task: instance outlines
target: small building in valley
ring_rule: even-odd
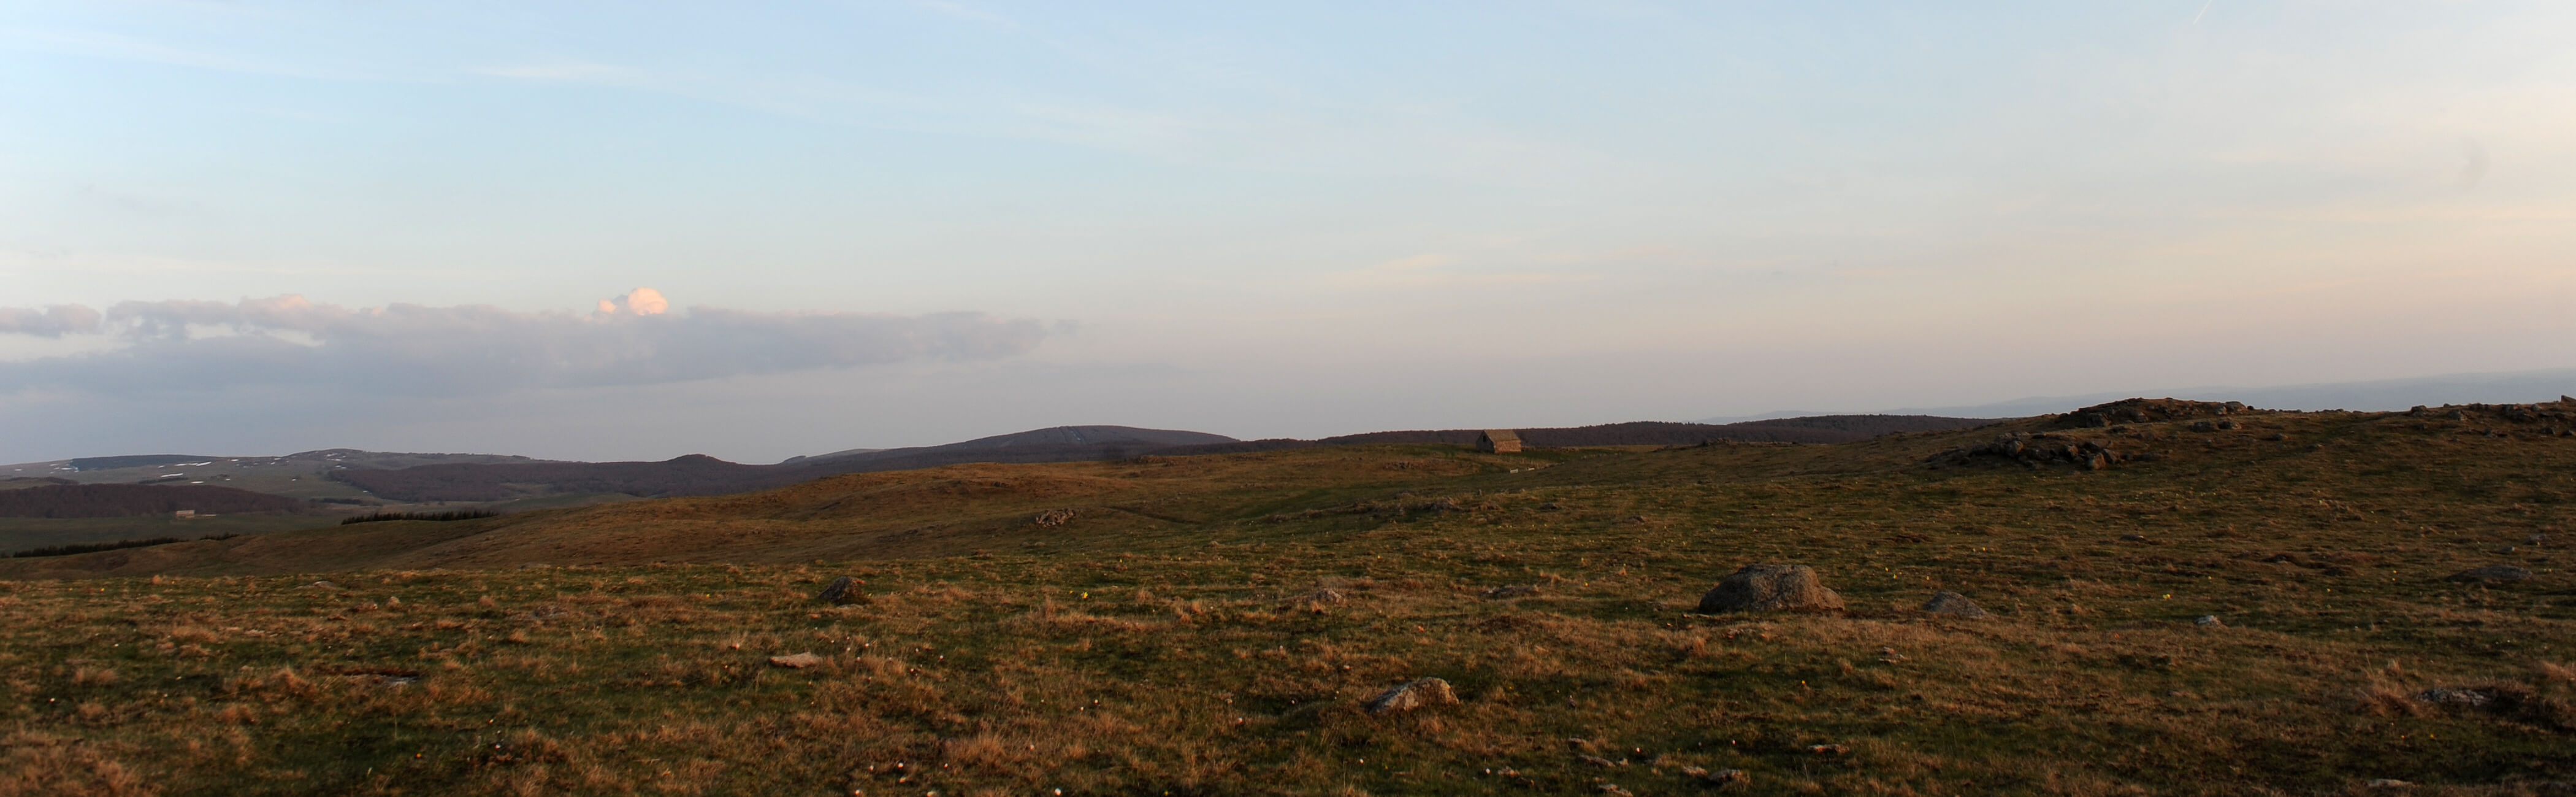
[[[1480,436],[1476,444],[1478,451],[1490,453],[1512,453],[1521,451],[1524,445],[1515,430],[1486,430]]]

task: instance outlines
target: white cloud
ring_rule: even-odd
[[[97,311],[81,305],[55,305],[42,309],[0,308],[0,334],[15,334],[57,339],[68,333],[97,332],[102,318]]]
[[[696,307],[674,314],[658,291],[640,287],[593,314],[513,311],[489,306],[432,307],[408,304],[355,308],[315,303],[295,294],[229,303],[205,301],[123,302],[101,312],[73,304],[37,310],[0,308],[0,334],[113,336],[122,345],[101,351],[0,363],[0,392],[48,388],[127,393],[248,386],[302,385],[375,394],[476,395],[530,388],[657,384],[734,376],[838,368],[924,359],[973,360],[1003,358],[1031,351],[1048,333],[1042,323],[965,313],[901,316],[822,312],[772,313]]]

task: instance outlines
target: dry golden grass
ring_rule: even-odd
[[[2252,416],[2238,432],[2198,434],[2169,423],[2075,433],[2167,456],[2111,470],[1925,469],[1923,458],[1998,430],[1810,447],[1729,446],[1494,457],[1416,445],[1123,463],[956,468],[836,479],[772,493],[565,510],[360,554],[381,569],[269,576],[235,558],[172,569],[242,567],[249,575],[0,582],[3,794],[331,793],[650,794],[1206,794],[1693,793],[1714,787],[1687,771],[1744,770],[1748,793],[1988,794],[2540,794],[2576,777],[2576,607],[2561,550],[2576,482],[2576,439],[2486,435],[2504,422],[2316,413]],[[1752,560],[1811,564],[1852,606],[1842,614],[1700,616],[1688,611],[1716,577]],[[1395,682],[1446,678],[1462,704],[1370,717],[1360,703]],[[1913,610],[1938,589],[1965,592],[1996,616],[1962,621]],[[2460,569],[2501,562],[2530,568],[2530,581],[2477,586],[2443,580]],[[826,607],[809,596],[840,574],[861,579],[859,601]],[[1028,522],[1053,507],[1079,510],[1060,528]],[[777,668],[769,657],[811,652],[819,665]],[[1499,585],[1534,585],[1534,593],[1485,598]],[[2483,699],[2425,700],[2431,688]]]

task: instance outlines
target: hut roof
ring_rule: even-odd
[[[1489,439],[1497,442],[1512,441],[1520,441],[1519,435],[1513,430],[1487,430],[1482,433]]]

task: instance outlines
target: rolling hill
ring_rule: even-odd
[[[652,497],[725,494],[777,487],[840,474],[908,470],[967,463],[1033,463],[1117,460],[1139,456],[1237,453],[1373,443],[1472,443],[1481,430],[1375,432],[1311,440],[1281,439],[1246,441],[1207,433],[1111,426],[1069,426],[1027,431],[937,446],[855,451],[790,459],[775,465],[750,465],[691,455],[660,462],[576,463],[441,463],[399,469],[335,470],[332,477],[391,500],[487,502],[554,493],[616,493]],[[1921,416],[1824,416],[1721,425],[1651,422],[1521,430],[1525,441],[1540,447],[1586,447],[1636,445],[1690,445],[1713,441],[1826,443],[1862,440],[1888,433],[1962,428],[1991,422],[1986,420]]]
[[[307,507],[307,502],[288,497],[208,485],[63,484],[48,484],[18,489],[0,490],[0,517],[27,518],[100,518],[166,515],[183,510],[204,514],[226,514],[293,511]]]

